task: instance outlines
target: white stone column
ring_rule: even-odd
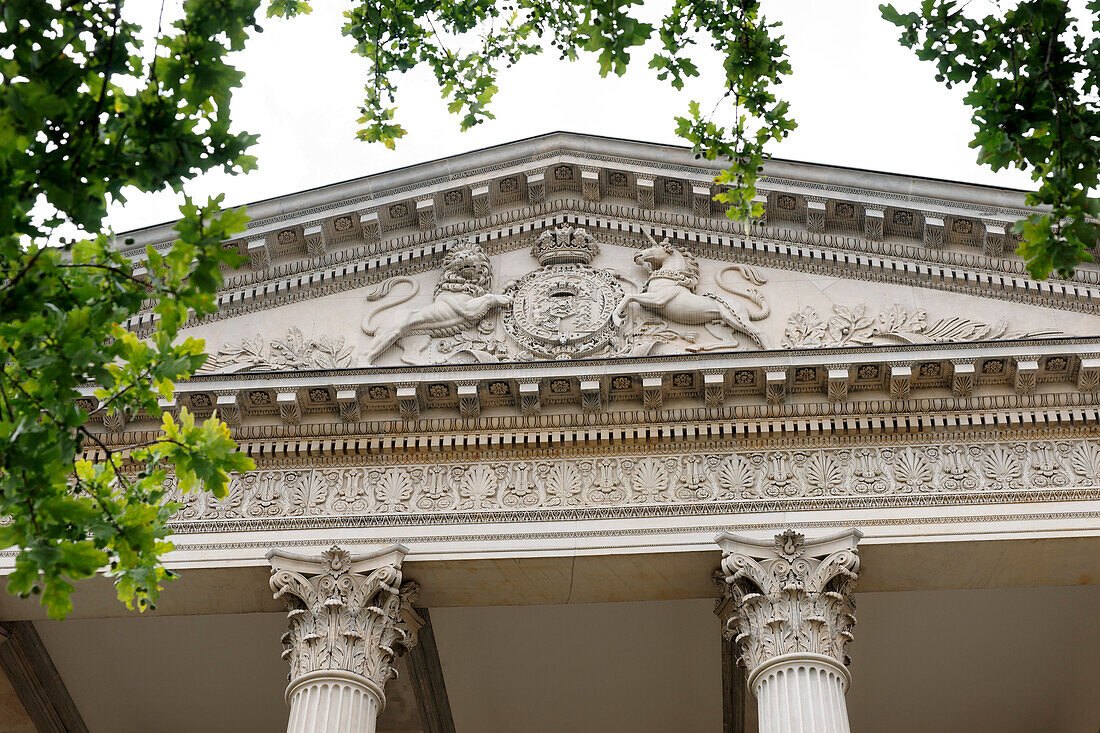
[[[760,733],[848,733],[850,729],[844,696],[851,682],[846,651],[855,624],[853,591],[859,567],[857,545],[862,533],[854,529],[842,533],[809,541],[792,529],[774,537],[774,541],[762,541],[726,533],[716,539],[724,554],[718,576],[724,586],[724,600],[719,612],[725,619],[725,634],[737,642],[741,662],[748,670],[747,685],[757,699]]]
[[[422,621],[411,607],[419,587],[412,581],[402,584],[401,564],[407,549],[398,545],[370,554],[355,557],[334,545],[317,559],[271,549],[266,555],[273,568],[270,583],[275,599],[282,599],[288,606],[289,629],[283,636],[283,657],[291,664],[286,699],[290,709],[288,733],[375,733],[377,718],[385,706],[384,684],[396,674],[393,665],[395,655],[413,646]]]

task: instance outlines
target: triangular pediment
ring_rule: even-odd
[[[192,329],[205,338],[213,357],[204,372],[224,372],[531,361],[652,356],[732,351],[796,350],[1020,340],[1100,335],[1100,317],[1090,313],[935,287],[909,286],[883,278],[817,274],[812,268],[768,263],[767,257],[750,258],[729,248],[677,245],[667,238],[651,241],[646,231],[601,236],[599,229],[566,224],[530,230],[526,241],[507,246],[465,238],[449,241],[443,258],[360,286],[233,315]],[[593,256],[540,264],[531,243],[583,235],[592,242]]]
[[[1030,214],[1023,192],[880,173],[772,160],[757,189],[766,215],[750,222],[731,222],[715,198],[718,163],[697,160],[684,148],[556,133],[251,205],[248,232],[231,242],[250,262],[227,276],[216,313],[189,325],[186,334],[203,338],[212,358],[188,388],[202,393],[192,407],[249,400],[250,409],[277,411],[292,424],[304,410],[338,407],[343,420],[355,420],[361,409],[399,410],[405,419],[434,404],[471,418],[484,403],[529,416],[542,405],[568,403],[593,413],[616,401],[652,409],[672,397],[714,408],[732,394],[778,413],[787,397],[818,401],[817,413],[850,396],[902,399],[917,387],[961,399],[987,388],[1027,395],[1046,382],[1088,391],[1100,388],[1100,269],[1085,264],[1071,281],[1032,281],[1015,251],[1012,223]],[[129,234],[136,258],[146,245],[167,246],[173,233],[168,225]],[[139,334],[147,331],[153,314],[143,312],[128,325]]]

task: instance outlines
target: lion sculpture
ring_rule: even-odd
[[[642,292],[625,295],[615,311],[616,320],[623,320],[630,305],[634,303],[673,322],[689,325],[703,325],[714,337],[725,340],[722,336],[709,330],[708,324],[723,323],[734,332],[745,336],[761,349],[767,349],[762,333],[750,323],[769,317],[770,309],[762,293],[752,287],[742,290],[734,290],[724,279],[726,272],[737,271],[752,285],[763,285],[767,281],[752,268],[742,265],[732,265],[722,269],[717,278],[718,284],[728,292],[746,299],[754,305],[754,310],[742,303],[730,303],[712,294],[697,295],[694,291],[699,281],[699,266],[693,255],[670,244],[667,238],[659,243],[649,236],[653,246],[635,254],[634,262],[647,268],[650,274]]]
[[[373,364],[377,358],[403,338],[414,335],[451,336],[480,321],[493,309],[511,304],[513,297],[489,292],[492,282],[492,271],[489,259],[477,244],[467,240],[459,240],[450,247],[443,261],[441,277],[435,288],[433,303],[406,311],[396,318],[387,318],[381,325],[373,325],[380,313],[409,301],[419,293],[419,283],[407,277],[398,277],[388,280],[366,296],[369,302],[381,300],[398,284],[407,284],[412,287],[408,294],[367,314],[362,321],[362,329],[371,339],[364,354],[366,364]],[[409,359],[403,356],[403,360],[410,364]]]

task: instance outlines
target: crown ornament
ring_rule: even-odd
[[[565,226],[543,233],[536,241],[531,252],[542,266],[577,263],[589,264],[598,254],[599,248],[594,238],[585,229]]]

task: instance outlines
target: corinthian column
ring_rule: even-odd
[[[718,576],[724,587],[724,599],[719,608],[726,620],[724,634],[736,640],[741,662],[748,670],[747,685],[757,698],[760,733],[846,733],[850,730],[844,695],[851,681],[846,650],[855,623],[853,589],[859,567],[857,545],[862,533],[853,529],[839,534],[809,541],[791,529],[775,537],[773,541],[761,541],[726,533],[716,539],[724,554]]]
[[[414,646],[416,632],[423,623],[412,608],[418,586],[412,581],[402,584],[401,564],[407,549],[398,545],[374,553],[355,557],[334,545],[318,559],[272,550],[266,555],[273,568],[270,583],[275,599],[282,599],[288,606],[289,629],[283,636],[283,658],[289,660],[290,670],[286,699],[290,709],[288,733],[375,733],[377,717],[385,706],[384,686],[396,674],[393,665],[396,654]]]

